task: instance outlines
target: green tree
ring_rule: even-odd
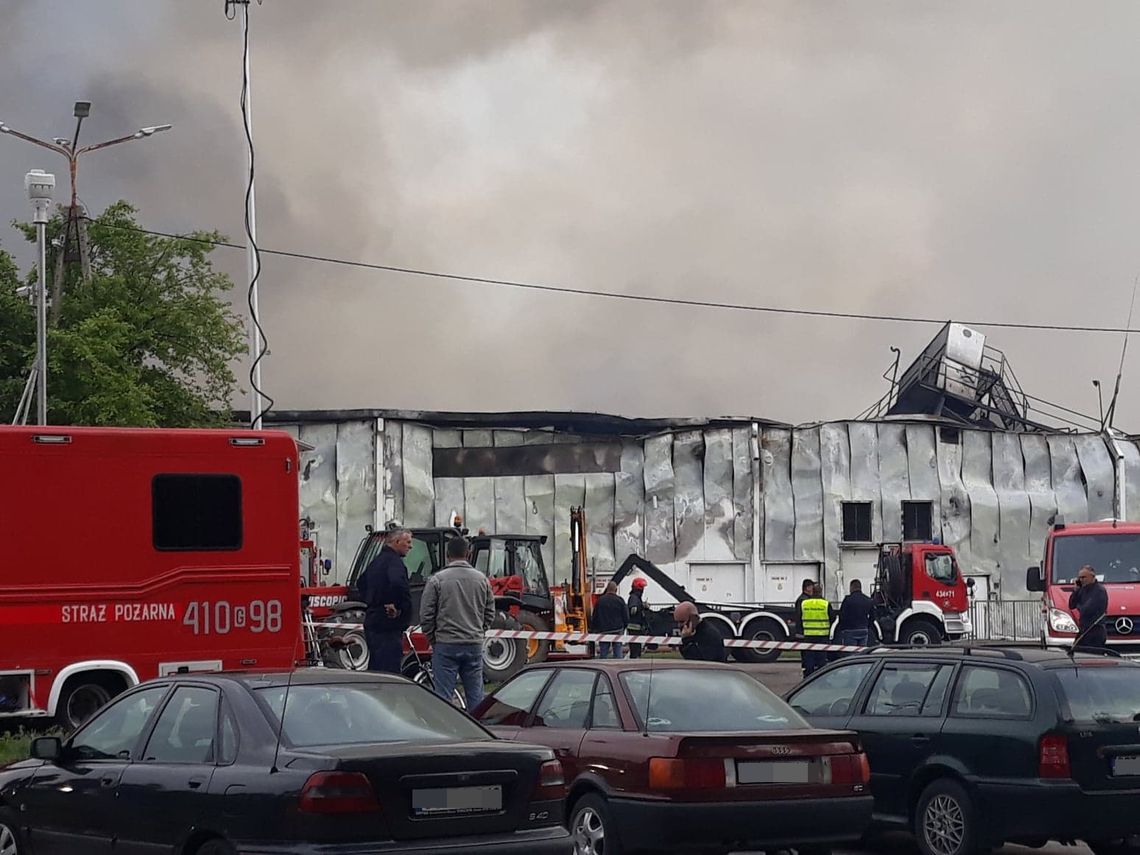
[[[184,238],[161,238],[138,231],[133,206],[119,201],[89,223],[91,281],[82,282],[78,264],[68,265],[60,311],[48,335],[49,390],[49,423],[167,427],[220,425],[230,422],[229,403],[237,385],[231,366],[243,349],[243,326],[225,298],[233,283],[211,266],[211,242],[225,239],[217,233],[195,233]],[[0,413],[12,420],[35,350],[35,320],[33,307],[16,295],[20,277],[9,255],[0,250]],[[49,245],[63,234],[65,223],[59,215],[48,226]],[[49,288],[57,250],[52,247],[48,257]],[[19,225],[30,241],[36,240],[34,226]],[[35,282],[34,270],[24,281]]]

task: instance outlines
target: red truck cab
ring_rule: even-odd
[[[969,587],[973,581],[965,579],[959,567],[953,548],[938,542],[908,542],[881,544],[876,584],[876,600],[878,607],[878,624],[883,640],[890,643],[915,644],[938,643],[943,640],[957,640],[972,631],[969,609]]]
[[[1058,647],[1072,644],[1078,636],[1076,614],[1068,608],[1069,599],[1075,588],[1074,580],[1082,565],[1091,565],[1108,594],[1108,609],[1105,623],[1108,645],[1123,652],[1140,653],[1140,523],[1115,520],[1066,524],[1063,519],[1057,519],[1046,537],[1042,565],[1027,569],[1027,590],[1042,593],[1042,635],[1046,644]]]
[[[81,723],[116,694],[143,680],[184,671],[291,667],[302,655],[298,535],[298,450],[292,436],[276,431],[139,429],[62,427],[0,427],[0,470],[6,475],[0,497],[0,519],[4,519],[7,561],[0,582],[0,717],[53,716],[66,728]]]

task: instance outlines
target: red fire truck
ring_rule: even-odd
[[[181,671],[288,667],[302,657],[298,532],[298,453],[295,441],[283,432],[55,427],[0,427],[0,465],[6,487],[0,499],[8,556],[0,587],[0,716],[54,716],[63,726],[76,726],[117,693],[145,679]]]
[[[876,602],[876,624],[883,642],[914,645],[937,644],[944,640],[958,640],[973,631],[969,611],[969,590],[975,582],[962,576],[953,547],[933,542],[908,541],[880,544],[874,598]]]
[[[1042,565],[1028,568],[1026,585],[1029,591],[1042,593],[1042,633],[1045,643],[1052,646],[1070,646],[1079,636],[1075,613],[1068,608],[1069,597],[1075,589],[1075,578],[1082,565],[1091,565],[1108,592],[1108,608],[1104,622],[1109,647],[1125,653],[1140,654],[1140,523],[1114,520],[1068,524],[1058,516],[1046,537]]]

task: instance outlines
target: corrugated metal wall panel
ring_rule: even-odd
[[[883,519],[883,539],[888,542],[901,541],[903,536],[902,513],[902,502],[911,498],[909,470],[910,466],[905,426],[898,424],[878,424],[877,429],[881,495]]]
[[[998,500],[999,518],[999,551],[1003,590],[1006,595],[1014,595],[1024,591],[1024,569],[1032,564],[1031,529],[1031,503],[1025,482],[1025,465],[1020,438],[1015,434],[995,433],[992,437],[994,484]],[[1020,568],[1022,581],[1017,583]]]
[[[646,503],[645,514],[645,546],[647,559],[660,566],[671,565],[676,558],[676,545],[674,527],[674,476],[672,462],[673,440],[671,434],[649,438],[645,442],[644,474]]]
[[[795,519],[794,504],[790,470],[791,466],[791,431],[773,428],[764,430],[762,436],[762,451],[763,507],[765,518],[763,559],[769,561],[784,561],[793,559],[794,549]]]
[[[821,472],[821,444],[819,428],[796,429],[792,434],[791,457],[791,478],[795,517],[793,559],[820,561],[824,558],[823,541],[823,484]]]
[[[1088,502],[1081,469],[1072,438],[1067,436],[1049,436],[1047,440],[1050,457],[1054,493],[1057,499],[1058,509],[1068,523],[1088,521]]]
[[[883,542],[883,514],[877,424],[868,422],[854,422],[847,425],[851,452],[851,478],[852,500],[871,503],[872,542]]]
[[[674,490],[673,503],[677,561],[699,561],[704,559],[705,515],[703,467],[705,448],[704,437],[700,431],[684,431],[673,436],[673,462]]]
[[[982,431],[962,431],[963,460],[962,465],[962,482],[969,496],[970,512],[970,551],[973,559],[970,567],[975,570],[992,574],[997,572],[999,560],[999,512],[998,497],[992,481],[993,466],[990,433]]]
[[[335,473],[336,477],[335,491],[338,535],[334,567],[349,571],[360,541],[366,534],[366,526],[373,525],[377,498],[376,489],[375,421],[344,421],[337,426]],[[321,549],[326,549],[322,540]]]
[[[942,535],[944,542],[954,547],[963,566],[971,566],[974,560],[970,552],[970,513],[969,498],[962,481],[962,447],[960,443],[945,441],[940,433],[936,440],[936,450],[941,490]]]
[[[753,558],[753,520],[754,464],[753,457],[751,428],[732,429],[733,477],[733,495],[734,513],[733,532],[734,552],[736,559],[752,563]]]
[[[319,546],[324,557],[337,559],[333,569],[333,578],[344,579],[350,568],[338,557],[337,472],[336,456],[337,450],[337,424],[305,424],[300,427],[300,439],[314,448],[306,453],[302,462],[302,472],[300,488],[300,499],[304,515],[313,521],[317,534]]]
[[[729,429],[708,431],[704,433],[704,452],[702,479],[702,487],[704,499],[704,560],[731,560],[735,557],[734,538],[735,516],[733,477],[734,468],[732,434]]]
[[[1093,520],[1110,519],[1114,516],[1114,463],[1102,438],[1093,435],[1075,437],[1074,442],[1080,466],[1084,476],[1089,518]]]
[[[585,503],[588,527],[588,555],[591,567],[599,580],[613,574],[615,567],[614,525],[615,509],[615,482],[614,475],[610,473],[587,473],[585,477]]]
[[[824,555],[824,575],[829,579],[835,579],[840,566],[840,546],[843,537],[842,516],[842,503],[851,499],[850,468],[850,443],[846,423],[821,425],[820,430],[821,462],[821,477],[824,503],[822,520]]]
[[[631,554],[644,555],[645,471],[645,454],[643,444],[637,441],[628,440],[623,442],[621,458],[621,471],[615,474],[615,517],[614,526],[615,556],[618,564]]]
[[[433,475],[433,429],[417,424],[407,423],[404,427],[402,447],[404,487],[404,515],[403,524],[409,527],[431,527],[435,522],[435,491]]]

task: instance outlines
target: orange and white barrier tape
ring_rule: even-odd
[[[664,646],[678,646],[683,642],[679,636],[665,635],[633,635],[622,633],[592,633],[493,629],[486,631],[485,636],[510,639],[559,641],[569,644],[604,643],[638,644]],[[739,639],[724,639],[725,647],[774,651],[856,652],[868,649],[867,646],[857,646],[797,641],[763,641]],[[345,630],[363,630],[362,624],[338,623],[316,623],[317,627]],[[419,628],[412,628],[415,633]]]

